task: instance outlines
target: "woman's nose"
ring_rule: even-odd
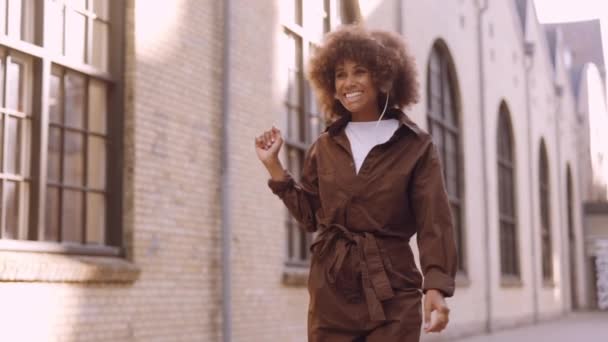
[[[350,74],[346,76],[345,85],[348,86],[353,85],[355,83],[355,79],[354,75]]]

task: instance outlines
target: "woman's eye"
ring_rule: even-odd
[[[345,73],[336,73],[335,77],[338,78],[343,78],[345,77]]]

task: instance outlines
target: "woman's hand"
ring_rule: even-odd
[[[255,138],[255,145],[256,153],[259,159],[265,166],[273,180],[281,180],[285,178],[285,173],[278,156],[280,150],[283,143],[283,141],[280,130],[274,127]]]
[[[270,130],[266,131],[255,139],[256,152],[259,159],[263,164],[268,165],[273,164],[278,161],[278,154],[281,148],[283,141],[280,130],[273,126]]]
[[[443,295],[440,291],[433,289],[428,289],[424,297],[424,330],[426,333],[433,332],[440,332],[445,329],[449,321],[449,313],[450,311],[446,303]],[[431,314],[435,311],[435,315]]]

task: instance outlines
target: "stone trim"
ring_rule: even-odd
[[[506,288],[519,288],[523,287],[523,283],[521,279],[521,277],[512,275],[501,275],[500,284],[501,287]]]
[[[87,283],[133,283],[139,278],[140,268],[136,265],[119,257],[96,256],[69,255],[45,253],[0,251],[0,282],[64,282]]]
[[[302,267],[286,266],[283,272],[282,281],[283,285],[293,287],[306,287],[308,282],[309,271],[309,267]]]

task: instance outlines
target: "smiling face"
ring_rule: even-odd
[[[369,118],[374,119],[379,115],[377,103],[378,91],[373,81],[371,71],[364,66],[358,63],[346,59],[344,62],[337,65],[335,72],[335,85],[336,97],[347,110],[353,114],[353,117]]]

